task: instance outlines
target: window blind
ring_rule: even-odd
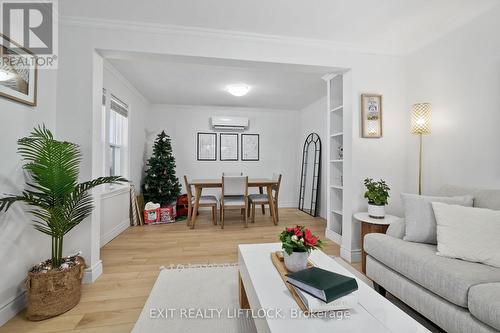
[[[111,94],[110,107],[111,110],[116,112],[124,117],[128,117],[128,106],[127,104],[123,102],[115,96]]]

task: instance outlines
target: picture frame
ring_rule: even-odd
[[[219,133],[219,155],[220,161],[238,161],[239,153],[239,135],[236,133]]]
[[[215,133],[197,132],[197,161],[217,161],[217,134]]]
[[[260,138],[259,134],[241,134],[241,161],[259,161],[260,157]]]
[[[382,118],[383,120],[383,99],[382,95],[376,94],[361,94],[361,137],[366,138],[381,138],[383,133]]]
[[[36,55],[32,52],[13,41],[8,37],[0,34],[0,67],[0,76],[3,76],[0,80],[0,96],[31,106],[37,106],[37,91],[38,71],[36,59]],[[11,48],[11,45],[16,45],[15,49]]]

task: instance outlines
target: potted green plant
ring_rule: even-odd
[[[390,188],[389,187],[384,180],[375,181],[369,177],[364,180],[364,185],[366,186],[367,190],[363,196],[368,199],[368,213],[370,217],[375,218],[385,218],[385,207],[388,203],[389,193]]]
[[[93,201],[89,190],[102,184],[110,183],[125,182],[124,178],[116,176],[110,177],[100,177],[90,181],[78,183],[79,167],[81,156],[78,145],[68,142],[55,140],[51,132],[44,126],[39,126],[33,130],[30,136],[18,140],[18,151],[24,162],[23,168],[27,174],[26,188],[20,195],[9,195],[0,199],[0,211],[6,211],[16,202],[23,202],[29,207],[29,211],[34,217],[33,223],[35,229],[51,237],[51,258],[33,267],[28,273],[26,284],[28,297],[27,316],[28,320],[40,320],[56,316],[71,309],[79,302],[81,293],[81,282],[85,265],[83,258],[77,255],[67,257],[63,257],[63,244],[64,236],[88,217],[93,209]]]
[[[296,225],[298,226],[287,228],[280,234],[280,240],[282,243],[282,248],[284,251],[284,258],[285,266],[289,271],[294,272],[299,271],[306,268],[309,255],[311,251],[322,247],[322,241],[309,230],[303,226]]]

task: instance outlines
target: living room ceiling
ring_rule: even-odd
[[[321,76],[338,71],[338,69],[326,67],[270,63],[209,58],[165,55],[153,55],[134,53],[122,53],[102,51],[108,62],[117,70],[144,96],[153,104],[195,105],[245,107],[295,110],[302,109],[326,94],[326,85]],[[251,86],[250,91],[245,96],[239,97],[234,96],[226,91],[227,85],[241,83]]]
[[[98,20],[114,20],[150,24],[184,26],[238,32],[310,39],[318,40],[367,51],[391,54],[403,54],[413,51],[471,20],[490,8],[498,4],[498,0],[360,0],[353,1],[337,0],[316,0],[312,1],[296,0],[152,0],[87,0],[85,1],[60,1],[60,10],[62,18],[77,17]]]

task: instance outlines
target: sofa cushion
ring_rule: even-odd
[[[404,240],[421,243],[437,244],[436,223],[435,216],[431,204],[433,202],[439,202],[466,206],[471,207],[473,204],[473,197],[469,195],[463,196],[447,197],[425,196],[402,193],[401,195],[405,212],[405,223],[406,227]]]
[[[474,198],[474,207],[485,208],[495,210],[500,210],[500,189],[487,189],[467,188],[456,186],[450,185],[446,185],[440,188],[439,194],[443,196],[451,196],[472,195]]]
[[[464,207],[456,205],[450,205],[434,202],[432,204],[437,223],[438,255],[451,258],[456,258],[473,262],[481,263],[500,268],[500,211],[483,208],[471,207]]]
[[[478,319],[496,329],[500,331],[500,283],[488,283],[470,287],[469,294],[468,307],[471,314]]]
[[[409,242],[382,234],[371,233],[364,237],[364,249],[368,254],[392,269],[447,300],[459,306],[467,308],[468,304],[468,293],[470,287],[481,283],[494,282],[500,282],[500,269],[482,264],[436,256],[436,245]]]

